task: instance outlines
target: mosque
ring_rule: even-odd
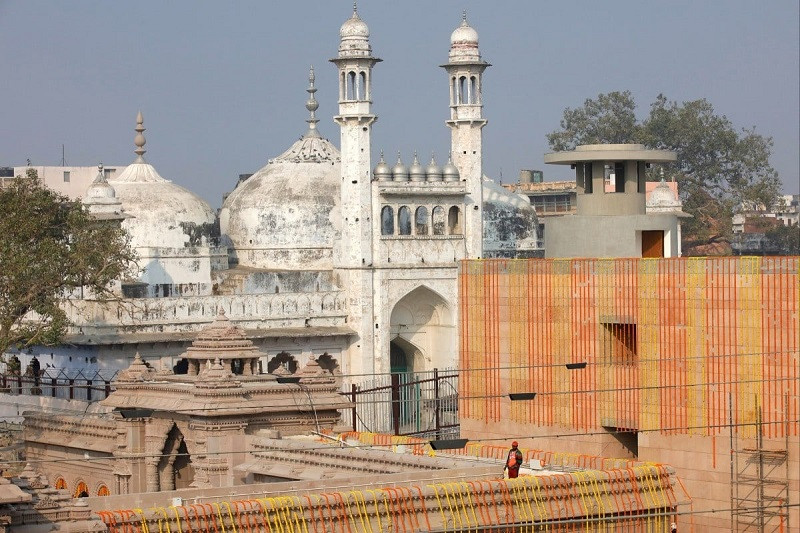
[[[118,220],[129,233],[142,269],[120,284],[121,301],[111,304],[86,297],[72,301],[68,313],[73,324],[63,347],[40,347],[20,357],[23,368],[34,355],[43,367],[118,370],[128,368],[137,353],[156,368],[182,370],[188,363],[184,353],[197,332],[223,309],[230,320],[243,329],[262,353],[256,372],[280,365],[291,371],[311,356],[324,359],[345,376],[390,372],[416,372],[457,365],[458,267],[460,259],[539,256],[536,213],[527,198],[504,189],[483,175],[483,77],[489,64],[481,57],[477,33],[464,18],[451,35],[449,57],[444,67],[449,101],[450,154],[425,163],[415,154],[409,166],[399,157],[372,162],[372,129],[378,117],[373,110],[373,69],[381,60],[372,53],[368,27],[355,9],[341,27],[338,54],[331,62],[338,70],[338,112],[333,118],[341,133],[339,147],[319,134],[314,71],[309,74],[307,132],[253,175],[237,183],[218,212],[193,193],[163,178],[145,158],[144,120],[137,116],[135,162],[113,174],[101,171],[83,198],[88,209],[99,217]],[[242,366],[231,360],[228,369],[236,373]]]

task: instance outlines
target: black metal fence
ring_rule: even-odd
[[[355,406],[347,412],[343,412],[343,423],[352,427],[354,431],[361,431],[436,438],[451,438],[459,436],[460,428],[458,417],[458,374],[455,369],[436,370],[417,373],[395,373],[361,385],[352,385],[351,391],[347,394]]]
[[[106,398],[112,391],[111,383],[117,375],[116,371],[68,369],[55,369],[49,368],[39,372],[39,374],[10,372],[0,374],[0,392],[9,394],[45,396],[54,398],[90,401],[97,401]]]

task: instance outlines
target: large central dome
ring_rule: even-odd
[[[334,145],[311,131],[235,189],[224,202],[220,215],[221,234],[234,249],[240,265],[264,269],[320,270],[332,268],[332,245],[339,236],[340,154]]]

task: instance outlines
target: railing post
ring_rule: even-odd
[[[86,400],[89,402],[93,401],[92,400],[92,386],[93,382],[91,379],[87,380],[87,385],[86,392],[87,396]]]
[[[70,379],[68,380],[69,386],[69,398],[70,400],[74,399],[74,379]]]
[[[394,435],[400,435],[400,429],[400,375],[394,372],[391,376],[391,387],[392,409],[392,415],[394,431]]]
[[[111,392],[110,381],[106,380],[105,383],[104,391],[105,393],[105,399],[106,397],[107,399]]]
[[[353,431],[356,432],[358,431],[357,426],[357,406],[356,402],[357,394],[357,388],[356,384],[351,384],[351,398],[353,405],[352,409],[352,413]]]
[[[440,433],[441,429],[440,412],[440,401],[439,378],[438,369],[434,367],[433,371],[434,381],[434,414],[436,438],[441,440],[442,436]]]
[[[53,398],[57,397],[57,387],[58,383],[57,378],[51,378],[51,395]]]

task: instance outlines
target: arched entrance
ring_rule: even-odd
[[[398,301],[392,310],[390,321],[390,366],[392,372],[421,372],[439,368],[451,367],[455,365],[456,331],[448,302],[437,293],[422,285],[411,291]]]
[[[193,471],[191,465],[191,458],[187,449],[183,434],[174,424],[167,436],[158,465],[158,470],[161,490],[172,490],[184,488],[188,488],[193,480]]]

